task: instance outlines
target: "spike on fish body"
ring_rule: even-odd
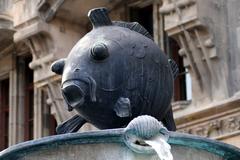
[[[101,129],[115,128],[124,127],[134,118],[140,115],[149,115],[153,116],[164,123],[169,130],[175,130],[175,126],[170,105],[173,89],[173,82],[174,78],[177,73],[177,68],[171,66],[174,62],[170,63],[167,57],[153,41],[151,36],[142,26],[137,23],[117,22],[113,22],[109,19],[106,8],[98,8],[89,11],[89,18],[93,26],[92,30],[77,42],[66,59],[59,60],[53,63],[51,68],[53,72],[62,75],[62,86],[61,90],[69,111],[75,109],[79,115],[74,117],[58,126],[57,131],[59,133],[76,132],[85,122],[89,122]]]

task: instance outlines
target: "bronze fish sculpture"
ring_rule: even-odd
[[[58,134],[73,132],[78,131],[83,124],[88,122],[101,129],[119,128],[125,126],[134,118],[140,115],[150,115],[156,118],[166,126],[168,130],[176,130],[173,118],[172,109],[170,104],[173,92],[173,83],[178,71],[176,64],[166,56],[154,42],[148,31],[139,24],[135,22],[131,23],[119,21],[111,21],[106,8],[97,8],[89,11],[88,16],[93,27],[93,29],[78,41],[71,51],[67,58],[58,60],[51,65],[51,70],[56,73],[62,75],[62,82],[61,91],[69,111],[76,110],[78,114],[58,126],[57,131]]]

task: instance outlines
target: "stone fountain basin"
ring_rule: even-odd
[[[18,144],[0,152],[0,159],[3,160],[146,160],[155,160],[159,159],[155,151],[153,151],[151,147],[143,144],[128,144],[131,143],[135,143],[127,140],[124,129],[114,129],[112,130],[106,130],[78,133],[60,135],[47,137]],[[171,146],[171,151],[175,160],[240,160],[240,152],[239,148],[220,142],[196,136],[174,132],[169,132],[169,137],[168,142]],[[134,148],[127,146],[136,146],[139,152],[136,152]]]

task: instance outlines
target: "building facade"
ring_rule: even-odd
[[[152,35],[156,43],[172,58],[179,64],[180,74],[175,82],[175,90],[172,104],[178,131],[207,137],[223,141],[240,147],[240,51],[240,1],[235,0],[118,0],[29,0],[0,0],[0,150],[17,143],[24,141],[54,134],[56,125],[69,118],[76,113],[66,111],[60,91],[61,77],[50,72],[50,66],[53,61],[67,56],[71,49],[79,39],[92,29],[87,15],[88,10],[97,7],[108,7],[112,20],[137,21],[145,27]],[[86,124],[82,130],[94,129],[91,125]]]

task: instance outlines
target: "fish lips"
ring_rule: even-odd
[[[61,87],[63,97],[66,102],[68,106],[68,110],[70,111],[77,107],[79,107],[83,105],[85,101],[85,97],[87,93],[87,91],[88,85],[86,83],[79,80],[68,80],[62,84],[62,89]]]

